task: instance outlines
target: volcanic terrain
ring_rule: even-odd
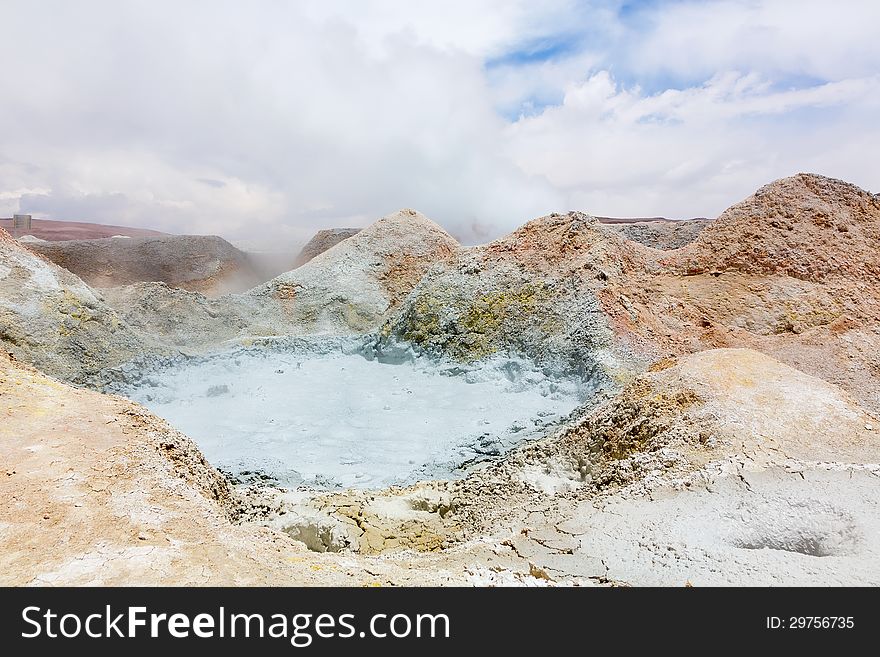
[[[5,585],[75,584],[708,585],[880,585],[880,198],[845,182],[811,173],[771,182],[712,220],[611,224],[579,211],[541,217],[488,244],[465,247],[417,210],[400,210],[361,230],[319,235],[297,267],[269,278],[248,269],[248,258],[219,238],[149,237],[50,243],[18,242],[0,230],[0,494],[0,578]],[[197,427],[187,436],[147,408],[168,418],[198,407],[227,444],[201,443]],[[261,461],[239,466],[210,459],[244,445],[262,448]],[[338,469],[298,478],[306,460],[319,453]],[[228,293],[218,282],[233,271],[254,285]],[[250,402],[285,406],[285,414],[251,409],[246,425],[239,412]],[[310,398],[308,376],[322,376],[323,394]],[[162,273],[164,261],[177,262],[174,278]]]

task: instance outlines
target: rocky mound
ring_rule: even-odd
[[[576,213],[543,217],[488,245],[461,250],[455,259],[432,270],[384,327],[383,335],[411,341],[426,351],[466,361],[478,360],[499,352],[514,351],[555,367],[579,370],[594,378],[621,383],[657,359],[717,347],[750,347],[765,351],[796,367],[841,385],[871,409],[880,409],[880,278],[872,274],[879,267],[880,223],[876,198],[851,185],[819,176],[801,175],[772,183],[707,225],[692,243],[666,254],[625,239],[587,215]]]
[[[82,381],[103,368],[121,364],[140,354],[158,350],[155,341],[142,335],[130,327],[85,284],[78,277],[29,251],[0,228],[0,342],[5,350],[51,374],[70,381]]]
[[[880,274],[880,260],[876,255],[880,239],[880,203],[875,196],[849,183],[813,174],[799,174],[767,184],[750,197],[730,208],[702,232],[687,250],[670,259],[669,263],[684,273],[739,271],[754,273],[779,273],[802,280],[820,281],[832,276],[844,276],[853,281],[875,282]]]
[[[508,236],[486,245],[462,249],[451,262],[442,263],[430,271],[382,330],[385,337],[410,341],[425,351],[469,362],[504,353],[517,353],[559,370],[580,372],[589,377],[614,376],[619,360],[629,356],[616,350],[613,334],[597,295],[610,277],[619,277],[633,269],[644,269],[643,247],[604,230],[594,217],[575,212],[564,215],[556,214],[534,220]]]
[[[298,267],[308,262],[318,255],[331,248],[342,241],[360,232],[361,228],[337,228],[318,231],[306,245],[302,249],[296,259],[294,267]]]
[[[646,270],[612,280],[598,295],[619,339],[660,356],[686,353],[714,347],[749,347],[758,349],[805,371],[841,385],[870,409],[880,409],[880,279],[872,274],[880,265],[880,209],[871,195],[847,183],[818,176],[804,174],[774,182],[722,214],[689,245],[652,261]]]
[[[18,242],[27,244],[28,243],[38,243],[48,241],[33,236],[28,234],[16,239]]]
[[[602,485],[623,481],[635,473],[617,468],[621,461],[637,454],[655,454],[662,449],[673,447],[696,469],[718,458],[747,459],[752,470],[783,464],[790,460],[808,462],[871,463],[880,459],[880,422],[853,398],[834,385],[790,367],[762,353],[748,349],[713,349],[658,363],[650,371],[639,376],[600,409],[565,430],[558,444],[572,462],[587,461],[608,465],[610,469],[600,476],[598,467],[591,468]]]
[[[837,387],[793,369],[755,351],[723,349],[694,354],[635,379],[620,395],[543,446],[544,454],[568,464],[569,480],[578,479],[599,494],[599,500],[575,503],[544,526],[512,540],[515,547],[544,569],[584,573],[592,568],[607,579],[641,585],[744,585],[847,584],[880,582],[880,571],[876,566],[880,545],[875,507],[880,498],[876,484],[880,429],[878,420]],[[571,545],[571,553],[561,558],[540,545]]]
[[[199,293],[171,287],[164,283],[139,283],[102,290],[102,296],[108,305],[113,308],[126,323],[144,334],[155,336],[172,346],[196,348],[210,346],[241,336],[253,334],[250,328],[258,309],[251,310],[236,294],[213,299]]]
[[[303,265],[241,295],[236,301],[255,310],[250,328],[255,335],[274,335],[286,333],[333,333],[340,334],[373,331],[388,313],[409,293],[431,266],[449,259],[459,248],[458,243],[440,227],[423,215],[413,210],[406,209],[386,216]]]
[[[140,237],[125,239],[116,238],[30,243],[29,248],[77,275],[91,286],[103,288],[143,282],[162,282],[174,287],[211,294],[223,293],[248,289],[262,280],[245,254],[219,236],[180,236]]]
[[[661,219],[656,220],[608,223],[602,222],[606,229],[649,247],[664,250],[672,250],[680,248],[692,242],[711,221],[704,219],[696,219],[676,221]]]
[[[521,447],[499,463],[456,484],[449,503],[460,510],[459,523],[485,528],[513,508],[524,508],[539,500],[534,495],[567,498],[576,502],[629,487],[638,496],[666,486],[685,490],[702,478],[729,476],[775,468],[820,467],[833,463],[848,465],[877,463],[880,453],[880,425],[876,416],[839,387],[785,365],[764,354],[748,349],[712,349],[659,363],[598,405],[587,403],[566,426],[539,442]],[[492,503],[493,495],[514,501],[517,496],[525,496],[511,504]]]

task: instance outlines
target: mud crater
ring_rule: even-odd
[[[461,476],[475,463],[502,456],[518,443],[544,435],[593,392],[591,386],[582,380],[553,375],[524,360],[500,358],[472,367],[426,358],[404,347],[379,353],[365,340],[316,339],[288,341],[270,346],[238,348],[220,353],[147,367],[116,387],[117,391],[140,403],[194,439],[212,464],[238,480],[270,480],[283,487],[344,488],[374,488]]]

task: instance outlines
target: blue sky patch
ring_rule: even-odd
[[[541,38],[498,56],[488,59],[485,63],[485,69],[490,70],[496,68],[522,66],[562,59],[576,54],[582,50],[582,36],[567,34]]]

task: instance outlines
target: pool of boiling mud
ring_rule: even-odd
[[[383,358],[362,341],[328,340],[292,340],[279,345],[236,349],[212,355],[160,363],[139,370],[116,390],[140,403],[192,438],[212,464],[240,480],[269,479],[284,487],[308,486],[322,489],[344,487],[372,488],[421,480],[462,476],[472,465],[503,454],[522,441],[537,438],[567,415],[591,393],[590,387],[578,378],[554,377],[523,360],[498,358],[473,369],[417,355],[407,349]]]

